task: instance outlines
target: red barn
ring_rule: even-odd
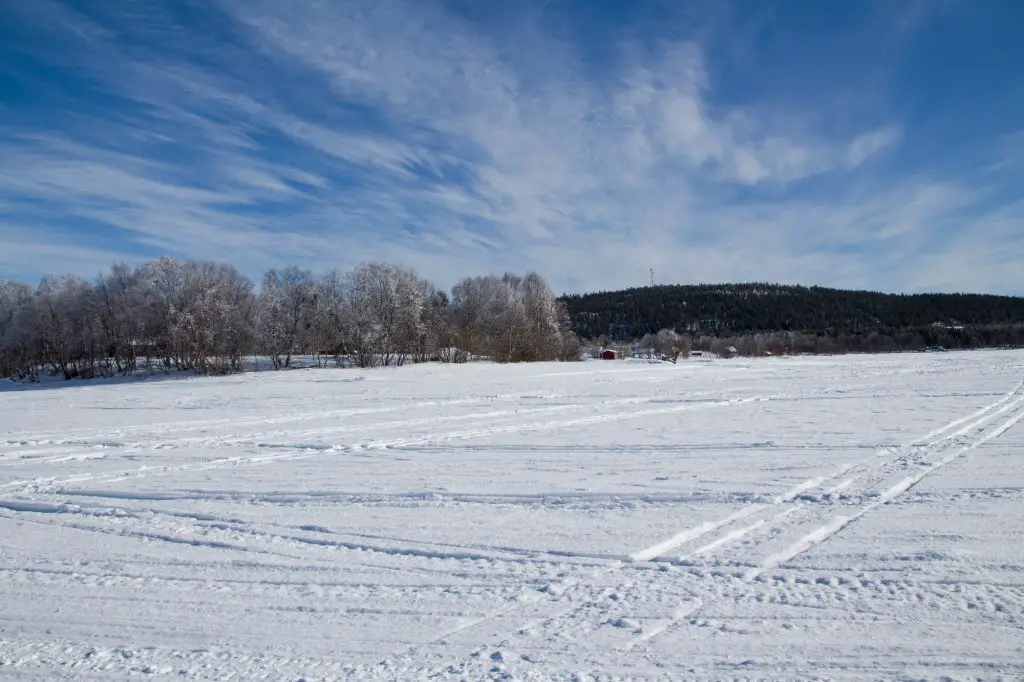
[[[604,350],[601,354],[601,360],[616,360],[616,351],[612,350]]]

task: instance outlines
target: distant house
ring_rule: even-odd
[[[614,360],[618,357],[616,351],[610,349],[606,349],[601,352],[601,360]]]

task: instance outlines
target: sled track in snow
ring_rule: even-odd
[[[523,398],[525,394],[520,392],[465,398],[427,400],[375,407],[330,409],[279,415],[270,414],[258,416],[139,424],[116,429],[84,432],[80,429],[54,432],[12,435],[0,443],[0,448],[23,448],[1,452],[0,463],[8,459],[18,461],[23,456],[38,452],[55,454],[53,450],[73,452],[84,446],[101,447],[105,445],[116,447],[131,446],[133,437],[151,441],[160,436],[172,433],[177,434],[209,430],[225,426],[235,429],[239,427],[272,425],[308,421],[329,422],[336,419],[363,417],[421,410],[481,404]],[[236,434],[228,434],[212,438],[208,436],[180,437],[160,442],[170,445],[228,441],[232,439],[243,441],[249,432],[243,431]],[[316,433],[333,428],[325,425],[324,429],[307,430],[302,433]],[[551,394],[544,398],[556,398],[558,394]],[[46,461],[29,457],[29,461]],[[291,429],[278,433],[294,433]]]
[[[769,557],[759,566],[744,573],[744,580],[753,580],[774,567],[784,563],[831,537],[864,515],[891,502],[914,487],[930,474],[951,463],[963,455],[999,437],[1024,419],[1024,400],[1018,396],[1016,400],[1007,404],[954,432],[925,447],[925,454],[919,464],[919,470],[903,478],[881,492],[874,501],[868,502],[852,513],[835,517],[780,552]],[[988,423],[1005,414],[1009,414],[1008,418],[1002,418],[997,426],[990,428]],[[964,443],[957,440],[960,436],[969,436]]]
[[[757,580],[769,571],[783,565],[831,538],[865,515],[894,501],[929,475],[969,452],[997,438],[1024,420],[1024,381],[999,400],[912,441],[881,461],[874,457],[841,468],[830,475],[803,482],[775,500],[774,504],[757,506],[748,513],[738,513],[704,527],[700,527],[673,548],[697,541],[716,531],[725,530],[723,535],[694,549],[693,557],[706,555],[733,544],[755,532],[764,538],[771,529],[785,531],[785,520],[813,505],[799,502],[749,523],[750,518],[768,509],[780,507],[840,478],[845,480],[826,489],[826,494],[842,491],[848,496],[851,487],[863,483],[862,490],[869,499],[848,512],[826,518],[830,505],[817,505],[818,513],[812,530],[794,539],[739,575],[746,582]],[[916,471],[880,488],[876,485],[896,475],[908,455],[914,457],[910,465]],[[665,553],[647,548],[653,560]],[[742,563],[748,548],[732,558]],[[674,561],[690,565],[689,557],[683,556]],[[705,571],[716,571],[716,563],[704,566]],[[740,528],[731,527],[741,519],[748,522]],[[844,476],[855,469],[864,470],[849,477]],[[671,628],[659,629],[659,635]],[[891,454],[883,450],[882,456]]]
[[[112,529],[87,523],[58,521],[54,518],[120,515],[132,516],[131,512],[118,509],[27,499],[18,494],[28,492],[62,495],[66,487],[146,478],[188,471],[202,471],[237,465],[256,465],[364,450],[390,450],[518,432],[533,432],[697,410],[730,407],[790,397],[792,393],[714,400],[690,400],[663,406],[604,413],[575,418],[538,421],[521,419],[502,425],[429,434],[414,439],[374,440],[348,445],[300,444],[256,445],[283,452],[258,456],[238,456],[191,462],[179,465],[140,467],[96,475],[85,473],[69,476],[10,481],[0,485],[0,493],[17,496],[11,499],[0,499],[1,517],[13,518],[29,511],[57,516],[32,522],[92,532],[202,547],[262,553],[266,551],[233,538],[213,538],[208,528],[188,535],[176,530],[154,530],[146,528]],[[399,548],[332,538],[290,534],[283,532],[263,533],[241,529],[238,534],[259,536],[297,546],[358,550],[398,555],[461,560],[492,560],[518,562],[560,562],[586,560],[615,560],[611,557],[590,557],[504,548],[456,547],[441,549],[411,547]],[[486,412],[384,424],[354,425],[351,430],[391,430],[396,426],[468,420],[490,423],[499,415],[518,417],[584,409],[586,405],[571,404]],[[605,409],[660,401],[647,398],[627,398],[603,403]],[[65,495],[89,497],[91,491],[71,489]],[[126,494],[125,500],[146,499],[146,493]],[[152,499],[177,499],[174,494],[164,494]],[[165,513],[151,508],[148,513],[158,516]],[[180,439],[172,443],[190,442],[194,439]],[[202,498],[216,499],[217,495],[206,495]],[[98,491],[100,497],[114,495]]]
[[[582,410],[585,405],[572,403],[547,406],[496,410],[422,418],[398,420],[384,423],[347,424],[342,426],[324,426],[305,431],[283,430],[256,434],[246,433],[233,433],[220,435],[177,438],[161,441],[148,447],[140,443],[117,441],[80,442],[42,451],[53,456],[25,457],[26,451],[15,451],[0,460],[0,465],[9,467],[30,464],[55,463],[80,459],[104,458],[104,450],[111,449],[138,454],[157,450],[178,449],[197,446],[207,449],[244,446],[285,449],[328,449],[332,447],[322,443],[303,445],[307,438],[310,443],[327,435],[399,429],[418,426],[465,421],[478,421],[482,423],[505,417]],[[608,401],[607,405],[615,406],[651,402],[646,398],[624,398]],[[270,440],[275,436],[293,438],[291,443],[275,443]],[[362,414],[370,414],[375,412],[366,411]],[[81,450],[86,445],[89,450]]]
[[[998,400],[970,414],[958,418],[894,450],[885,449],[872,456],[837,468],[833,472],[801,482],[768,503],[752,503],[718,520],[705,522],[637,551],[621,561],[589,572],[586,577],[569,577],[444,633],[432,642],[438,645],[461,633],[542,604],[545,599],[579,590],[582,598],[508,632],[508,638],[540,629],[549,638],[570,630],[570,623],[584,623],[591,632],[608,623],[636,624],[608,595],[631,589],[636,582],[635,571],[645,566],[678,565],[683,572],[643,571],[664,581],[687,581],[681,592],[688,595],[666,617],[640,624],[635,634],[619,647],[625,652],[649,647],[655,639],[689,621],[704,605],[702,577],[710,574],[745,584],[762,580],[764,575],[828,540],[865,515],[897,500],[930,474],[1000,436],[1024,420],[1024,380]],[[451,665],[428,672],[427,677],[460,672],[477,663],[487,646]],[[754,561],[751,557],[770,536],[769,530],[782,535],[782,547]],[[792,524],[792,518],[811,511],[809,531],[793,537],[787,533],[792,525],[799,529],[806,524]],[[380,665],[388,669],[410,662],[402,655],[381,661]],[[730,548],[743,539],[754,539],[751,545],[730,552]],[[829,516],[836,506],[851,506],[850,511]],[[821,502],[830,495],[839,496],[833,504]],[[587,635],[573,631],[574,641]],[[852,505],[842,504],[844,498],[853,499]],[[677,556],[666,556],[680,550],[687,550]]]
[[[288,460],[306,459],[331,454],[371,450],[398,450],[457,440],[465,440],[512,433],[531,433],[600,423],[630,420],[650,416],[738,406],[754,403],[797,397],[789,393],[781,393],[720,400],[709,400],[672,404],[667,406],[607,413],[576,418],[541,421],[514,421],[509,424],[472,429],[438,432],[412,438],[369,440],[350,443],[253,443],[254,447],[271,450],[281,450],[280,454],[223,457],[178,465],[139,467],[96,475],[85,473],[67,477],[50,477],[10,481],[0,484],[0,492],[7,493],[35,489],[53,491],[67,485],[109,482],[163,475],[176,472],[209,470],[226,466],[259,465]],[[510,417],[561,410],[583,409],[583,405],[553,406],[506,411]],[[478,419],[483,423],[493,420],[494,412],[452,417],[447,420]],[[607,403],[612,406],[650,402],[650,400],[629,398]],[[394,429],[394,423],[367,425],[367,429],[389,431]],[[434,419],[409,420],[418,424],[442,422],[447,418],[441,417]],[[825,392],[831,389],[824,389],[814,394]]]
[[[293,374],[268,374],[252,384],[231,379],[134,393],[59,391],[6,398],[0,463],[0,496],[0,534],[6,534],[0,593],[15,606],[0,621],[0,672],[35,679],[146,675],[246,679],[618,679],[1014,677],[1023,671],[1016,645],[1024,619],[1020,515],[1024,483],[1014,458],[1024,442],[1024,384],[1024,357],[973,354],[721,363],[711,371],[676,372],[664,366],[642,375],[600,363],[574,383],[545,368],[465,368],[472,375],[387,376],[364,391]],[[184,425],[167,422],[190,415],[213,418]],[[893,383],[893,373],[923,376]],[[33,424],[36,435],[13,435]]]
[[[968,435],[1008,411],[1012,413],[1007,429],[1020,420],[1019,413],[1024,404],[1024,382],[997,401],[965,417],[959,418],[893,451],[885,449],[867,458],[840,466],[831,473],[804,481],[777,497],[770,503],[747,506],[724,518],[681,531],[677,536],[640,550],[630,556],[635,561],[648,561],[658,559],[672,551],[701,539],[719,530],[730,529],[738,522],[793,502],[795,507],[761,519],[745,528],[749,532],[786,517],[808,505],[800,499],[810,497],[812,492],[838,480],[842,480],[824,489],[822,496],[837,495],[852,497],[851,487],[859,483],[863,493],[884,498],[891,490],[872,490],[870,486],[934,453],[943,451],[959,443],[959,439]],[[973,443],[956,454],[972,449],[1004,432],[1000,431],[992,437],[976,433]],[[739,539],[745,535],[733,529],[728,532],[733,535],[727,543],[719,540],[715,548]],[[698,554],[706,554],[714,548],[706,545],[696,550]],[[934,469],[925,469],[918,480]],[[685,555],[676,559],[685,561]],[[880,502],[889,501],[894,495]]]

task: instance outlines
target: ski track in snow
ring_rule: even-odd
[[[105,679],[140,676],[194,679],[827,679],[1024,677],[1024,623],[1024,471],[1016,460],[1024,448],[1024,352],[1004,352],[643,364],[428,367],[372,372],[326,369],[159,383],[73,386],[0,395],[0,603],[0,677],[7,679]]]

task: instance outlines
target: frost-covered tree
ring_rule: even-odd
[[[563,354],[562,343],[562,332],[559,306],[555,296],[544,279],[532,271],[526,275],[522,282],[524,312],[528,331],[526,347],[522,359],[528,361],[561,359]]]
[[[10,377],[18,379],[37,377],[40,364],[38,353],[41,343],[37,334],[33,333],[31,319],[34,315],[35,302],[31,288],[23,284],[9,281],[0,281],[0,377]]]
[[[486,326],[489,289],[493,283],[493,278],[473,277],[460,280],[452,289],[451,308],[449,318],[452,337],[455,346],[468,356],[472,354],[482,354],[487,342],[486,335],[488,331]]]
[[[80,278],[73,276],[45,277],[37,289],[35,299],[35,331],[41,343],[42,362],[54,372],[69,378],[81,376],[90,377],[98,373],[97,362],[102,356],[99,330],[94,312],[94,297],[90,286]]]
[[[675,331],[670,329],[661,329],[654,338],[654,346],[658,352],[673,363],[677,362],[680,356],[688,357],[690,348],[689,341]]]
[[[431,284],[423,281],[424,291],[424,304],[422,318],[422,334],[417,350],[417,361],[425,362],[435,358],[443,362],[452,362],[456,360],[452,330],[449,297],[444,291],[438,290]]]
[[[188,350],[189,368],[202,373],[223,373],[243,370],[244,357],[252,350],[255,337],[254,328],[256,305],[252,282],[239,273],[233,266],[209,262],[188,262],[186,266],[187,303],[182,319],[188,319],[189,328],[183,339]]]
[[[141,314],[141,306],[136,298],[138,287],[137,274],[124,264],[115,264],[109,273],[99,276],[94,286],[94,295],[97,319],[103,335],[104,351],[118,373],[126,374],[134,371],[137,367],[137,346],[142,335]]]
[[[427,339],[427,329],[425,316],[432,287],[429,283],[421,279],[410,269],[394,268],[395,290],[397,301],[397,315],[395,333],[393,340],[393,358],[396,365],[403,365],[408,358],[428,354]]]
[[[313,354],[321,365],[331,356],[341,365],[347,358],[364,367],[431,361],[463,362],[472,355],[507,362],[578,358],[579,348],[564,305],[556,299],[545,281],[536,274],[465,278],[453,288],[451,298],[408,268],[370,262],[347,272],[332,271],[317,279],[309,270],[292,267],[267,272],[258,295],[252,283],[229,264],[161,258],[134,268],[119,263],[90,282],[74,276],[46,276],[35,289],[13,282],[0,282],[0,376],[31,379],[46,371],[68,378],[130,373],[140,368],[217,373],[243,370],[245,356],[264,352],[277,367],[287,367],[296,353]]]
[[[368,367],[379,365],[403,364],[409,355],[415,353],[424,330],[423,313],[426,302],[426,292],[421,280],[411,270],[380,263],[370,263],[358,266],[345,277],[346,314],[349,344],[359,366]]]
[[[345,280],[343,275],[336,270],[332,270],[316,282],[311,313],[311,323],[308,335],[308,342],[312,352],[316,356],[318,365],[322,365],[325,358],[332,357],[339,366],[347,354],[346,344],[345,289]]]
[[[506,273],[500,280],[496,280],[490,288],[491,293],[488,324],[490,341],[488,354],[498,362],[517,362],[525,355],[529,348],[531,332],[524,294],[523,280],[514,274]]]
[[[272,269],[265,274],[263,288],[258,301],[258,335],[261,351],[270,357],[275,368],[290,366],[292,354],[308,350],[315,312],[317,289],[316,282],[311,272],[294,267],[289,267],[281,271]]]
[[[143,347],[149,362],[156,361],[166,369],[190,370],[202,373],[237,371],[242,369],[244,356],[253,350],[254,300],[252,283],[230,265],[207,262],[189,261],[182,264],[172,259],[161,259],[143,265],[138,274],[138,290],[134,298],[142,308]]]
[[[546,282],[537,273],[528,273],[525,278],[509,273],[499,278],[495,276],[466,278],[457,283],[453,289],[451,318],[454,338],[460,347],[473,354],[487,356],[499,362],[515,362],[566,359],[575,354],[578,358],[578,344],[572,331],[567,313],[554,296]]]
[[[556,312],[559,340],[559,354],[558,359],[562,361],[580,361],[583,345],[579,337],[574,331],[570,314],[564,301],[558,300],[556,308]]]
[[[139,269],[136,298],[141,310],[145,356],[150,367],[155,360],[165,369],[184,369],[183,350],[178,342],[180,335],[176,330],[186,304],[183,267],[176,259],[162,258],[145,264]]]

